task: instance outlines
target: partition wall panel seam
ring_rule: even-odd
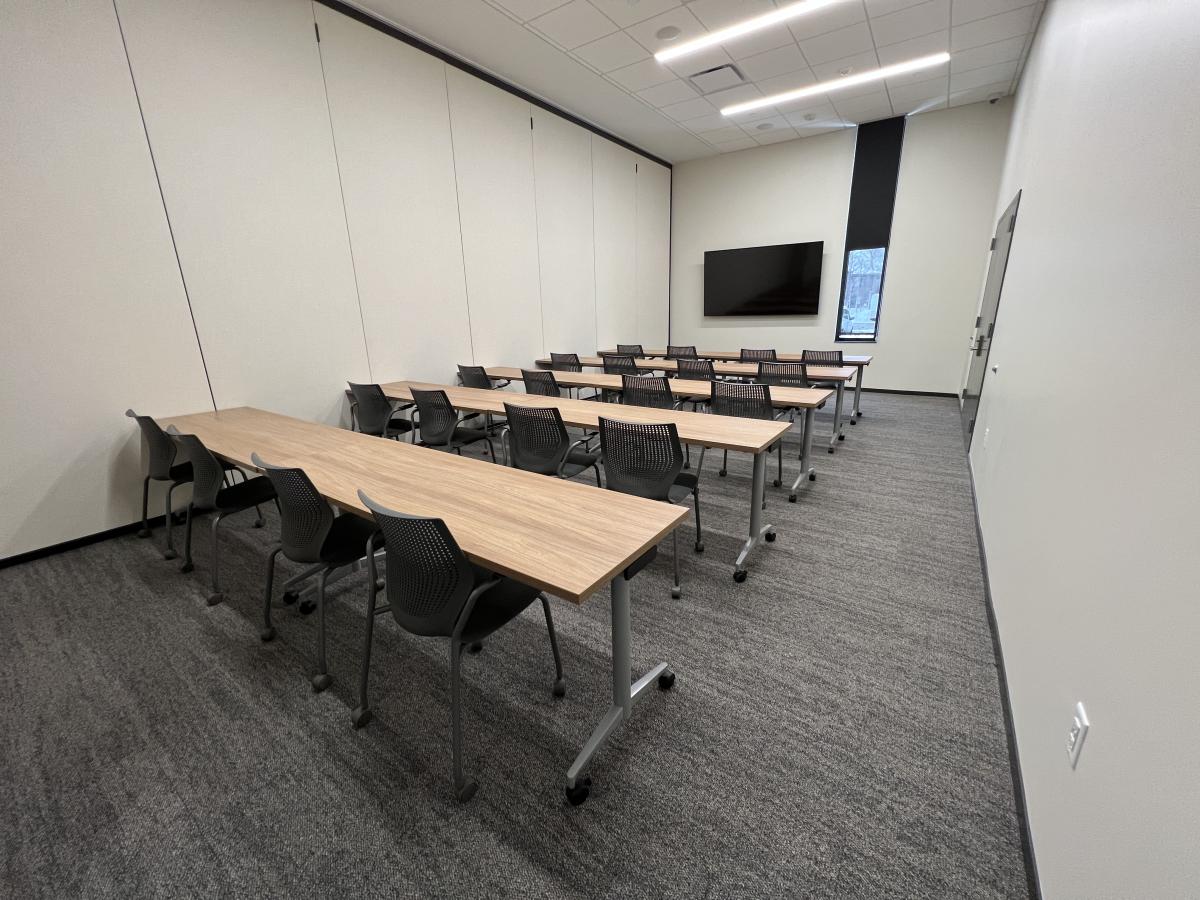
[[[539,323],[541,330],[541,351],[544,355],[547,351],[545,335],[545,321],[544,298],[542,292],[543,279],[541,237],[537,198],[537,175],[536,150],[534,136],[534,120],[531,108],[530,113],[530,159],[533,193],[534,229],[535,243],[537,251],[538,272]]]

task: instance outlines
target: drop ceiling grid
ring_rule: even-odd
[[[1046,0],[846,0],[787,23],[662,65],[652,59],[655,51],[793,2],[789,0],[484,0],[560,51],[721,153],[837,130],[879,119],[966,104],[1014,92]],[[728,118],[718,112],[722,106],[942,51],[951,51],[951,65]],[[720,65],[735,65],[747,83],[703,95],[688,77]],[[658,40],[656,32],[667,25],[680,29],[675,41]]]

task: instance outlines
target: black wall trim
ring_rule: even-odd
[[[79,548],[138,531],[141,527],[140,520],[135,522],[57,544],[8,557],[0,560],[0,569],[6,568]],[[165,516],[160,515],[147,520],[151,529],[156,529],[165,525]]]
[[[1033,845],[1013,720],[1010,693],[991,591],[987,560],[979,512],[979,508],[973,473],[968,455],[968,471],[970,479],[972,501],[984,590],[986,612],[990,629],[1007,739],[1015,805],[1020,829],[1022,852],[1026,875],[1028,895],[1033,900],[1041,900],[1042,896]]]
[[[956,393],[924,391],[891,389],[887,389],[870,387],[865,387],[861,389],[863,393],[875,393],[905,395],[929,397],[933,397],[957,399],[958,395]]]
[[[614,143],[670,169],[672,164],[626,141],[487,72],[363,11],[338,0],[314,0],[318,3],[437,58],[450,65],[541,108]]]

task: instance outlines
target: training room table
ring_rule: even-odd
[[[833,428],[828,449],[828,453],[834,453],[838,441],[845,440],[843,414],[845,384],[855,377],[856,369],[851,366],[833,367],[809,365],[807,370],[811,381],[833,383],[836,387],[836,395]],[[719,376],[749,379],[756,378],[758,373],[758,363],[727,362],[713,361],[714,373]],[[634,360],[637,369],[645,371],[660,371],[670,374],[677,371],[677,362],[671,359],[642,357]],[[592,368],[604,368],[604,359],[599,356],[580,356],[581,366]],[[539,358],[535,360],[537,367],[554,370],[557,378],[562,370],[555,369],[551,358]]]
[[[651,551],[687,516],[687,509],[481,461],[246,407],[162,419],[160,425],[198,436],[214,454],[252,471],[252,452],[268,463],[302,468],[325,499],[351,514],[372,517],[357,495],[360,489],[379,503],[412,515],[442,518],[469,560],[579,605],[607,583],[611,586],[612,703],[567,771],[567,789],[575,789],[595,752],[630,714],[633,702],[661,677],[674,680],[667,663],[660,663],[631,684],[630,589],[626,571]]]
[[[835,392],[824,388],[792,388],[772,385],[770,390],[773,407],[782,411],[793,410],[802,411],[801,436],[800,472],[791,488],[789,501],[796,502],[800,488],[806,477],[815,481],[815,469],[811,456],[814,411],[824,405]],[[620,375],[578,372],[554,372],[558,384],[570,387],[585,387],[622,394],[623,383]],[[708,400],[711,395],[710,382],[671,377],[667,382],[674,396],[682,400]],[[521,369],[513,367],[491,366],[484,369],[489,377],[497,381],[519,382],[522,378]]]
[[[504,390],[492,390],[413,381],[398,381],[381,385],[385,395],[391,399],[412,402],[411,388],[444,391],[451,405],[461,411],[504,415],[504,404],[558,408],[565,425],[597,431],[599,417],[644,423],[675,423],[680,442],[700,447],[750,453],[753,459],[749,535],[735,561],[734,581],[744,581],[747,574],[745,563],[751,551],[764,539],[773,543],[776,533],[774,526],[762,524],[762,510],[765,500],[765,454],[790,429],[789,422],[720,416],[675,410],[667,410],[530,394]]]
[[[860,406],[863,370],[872,363],[873,357],[869,355],[850,355],[843,353],[842,366],[855,368],[857,372],[854,385],[853,409],[850,414],[850,420],[852,424],[862,416]],[[697,350],[697,358],[719,361],[740,361],[740,351],[703,351]],[[777,352],[777,362],[803,362],[803,354]],[[643,349],[643,357],[666,357],[667,353],[665,349]],[[597,350],[598,356],[617,355],[618,351],[614,349]]]

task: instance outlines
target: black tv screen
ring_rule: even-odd
[[[710,251],[704,253],[704,316],[795,315],[815,315],[818,311],[823,249],[823,241]]]

